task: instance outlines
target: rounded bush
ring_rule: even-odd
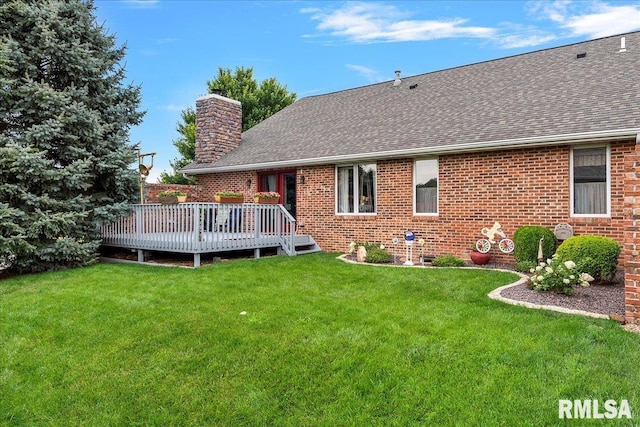
[[[465,261],[453,255],[449,254],[445,254],[443,255],[439,255],[434,258],[432,262],[432,266],[437,267],[461,267],[465,265]]]
[[[556,250],[557,240],[554,234],[550,229],[540,226],[529,225],[520,227],[514,232],[513,240],[515,245],[514,254],[515,263],[533,262],[537,264],[538,258],[539,239],[543,237],[543,259],[547,259],[552,257]]]
[[[371,263],[388,263],[392,262],[392,255],[383,249],[378,246],[370,246],[367,250],[366,262]]]
[[[616,241],[608,237],[593,235],[582,235],[578,236],[574,236],[564,241],[558,248],[556,253],[559,259],[563,261],[571,260],[575,262],[579,271],[587,273],[599,281],[603,281],[610,280],[616,271],[619,256],[621,248]]]

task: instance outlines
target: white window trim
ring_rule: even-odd
[[[611,218],[611,151],[609,143],[605,145],[600,144],[598,145],[590,145],[571,147],[570,157],[569,172],[570,200],[569,199],[570,211],[570,217],[583,218]],[[606,148],[606,178],[607,182],[606,189],[606,213],[602,214],[578,214],[574,212],[574,153],[574,149],[599,148]]]
[[[413,163],[412,180],[412,190],[413,216],[427,216],[434,217],[439,215],[439,203],[440,199],[439,195],[440,191],[440,180],[439,169],[440,171],[439,158],[437,157],[432,157],[428,158],[420,158],[414,159]],[[417,212],[416,207],[417,200],[416,199],[416,162],[422,160],[436,160],[437,162],[438,173],[437,174],[437,195],[436,212],[431,213],[427,212]]]
[[[334,213],[338,216],[377,216],[378,200],[377,179],[378,175],[377,164],[376,162],[361,162],[359,163],[337,164],[334,169],[334,191],[335,195],[334,200]],[[355,200],[359,200],[359,185],[357,185],[358,175],[358,165],[362,164],[376,164],[376,172],[374,178],[374,185],[376,197],[375,203],[376,211],[374,212],[338,212],[338,169],[342,167],[351,167],[354,168],[354,210],[358,208],[358,205]]]

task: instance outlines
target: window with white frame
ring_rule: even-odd
[[[571,214],[575,216],[608,216],[610,212],[610,157],[608,145],[598,147],[573,148],[571,158],[571,191],[572,199]]]
[[[414,164],[414,188],[415,214],[438,214],[438,159],[426,159],[424,160],[416,160]]]
[[[352,213],[356,214],[361,213],[376,213],[376,163],[372,164],[363,164],[343,166],[336,167],[336,183],[337,187],[336,208],[337,213],[345,214]]]

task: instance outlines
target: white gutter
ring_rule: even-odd
[[[484,151],[500,149],[512,149],[556,145],[596,142],[607,140],[630,138],[635,138],[636,143],[640,143],[640,128],[632,128],[630,129],[623,129],[536,137],[509,139],[485,142],[479,142],[433,147],[424,147],[409,149],[342,155],[259,163],[225,166],[214,166],[188,170],[179,170],[185,175],[194,175],[225,172],[283,168],[329,164],[366,160],[376,160],[427,155],[437,155]]]

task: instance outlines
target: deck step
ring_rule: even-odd
[[[320,247],[313,238],[312,236],[308,235],[296,235],[295,240],[295,251],[296,255],[300,255],[322,251]]]

